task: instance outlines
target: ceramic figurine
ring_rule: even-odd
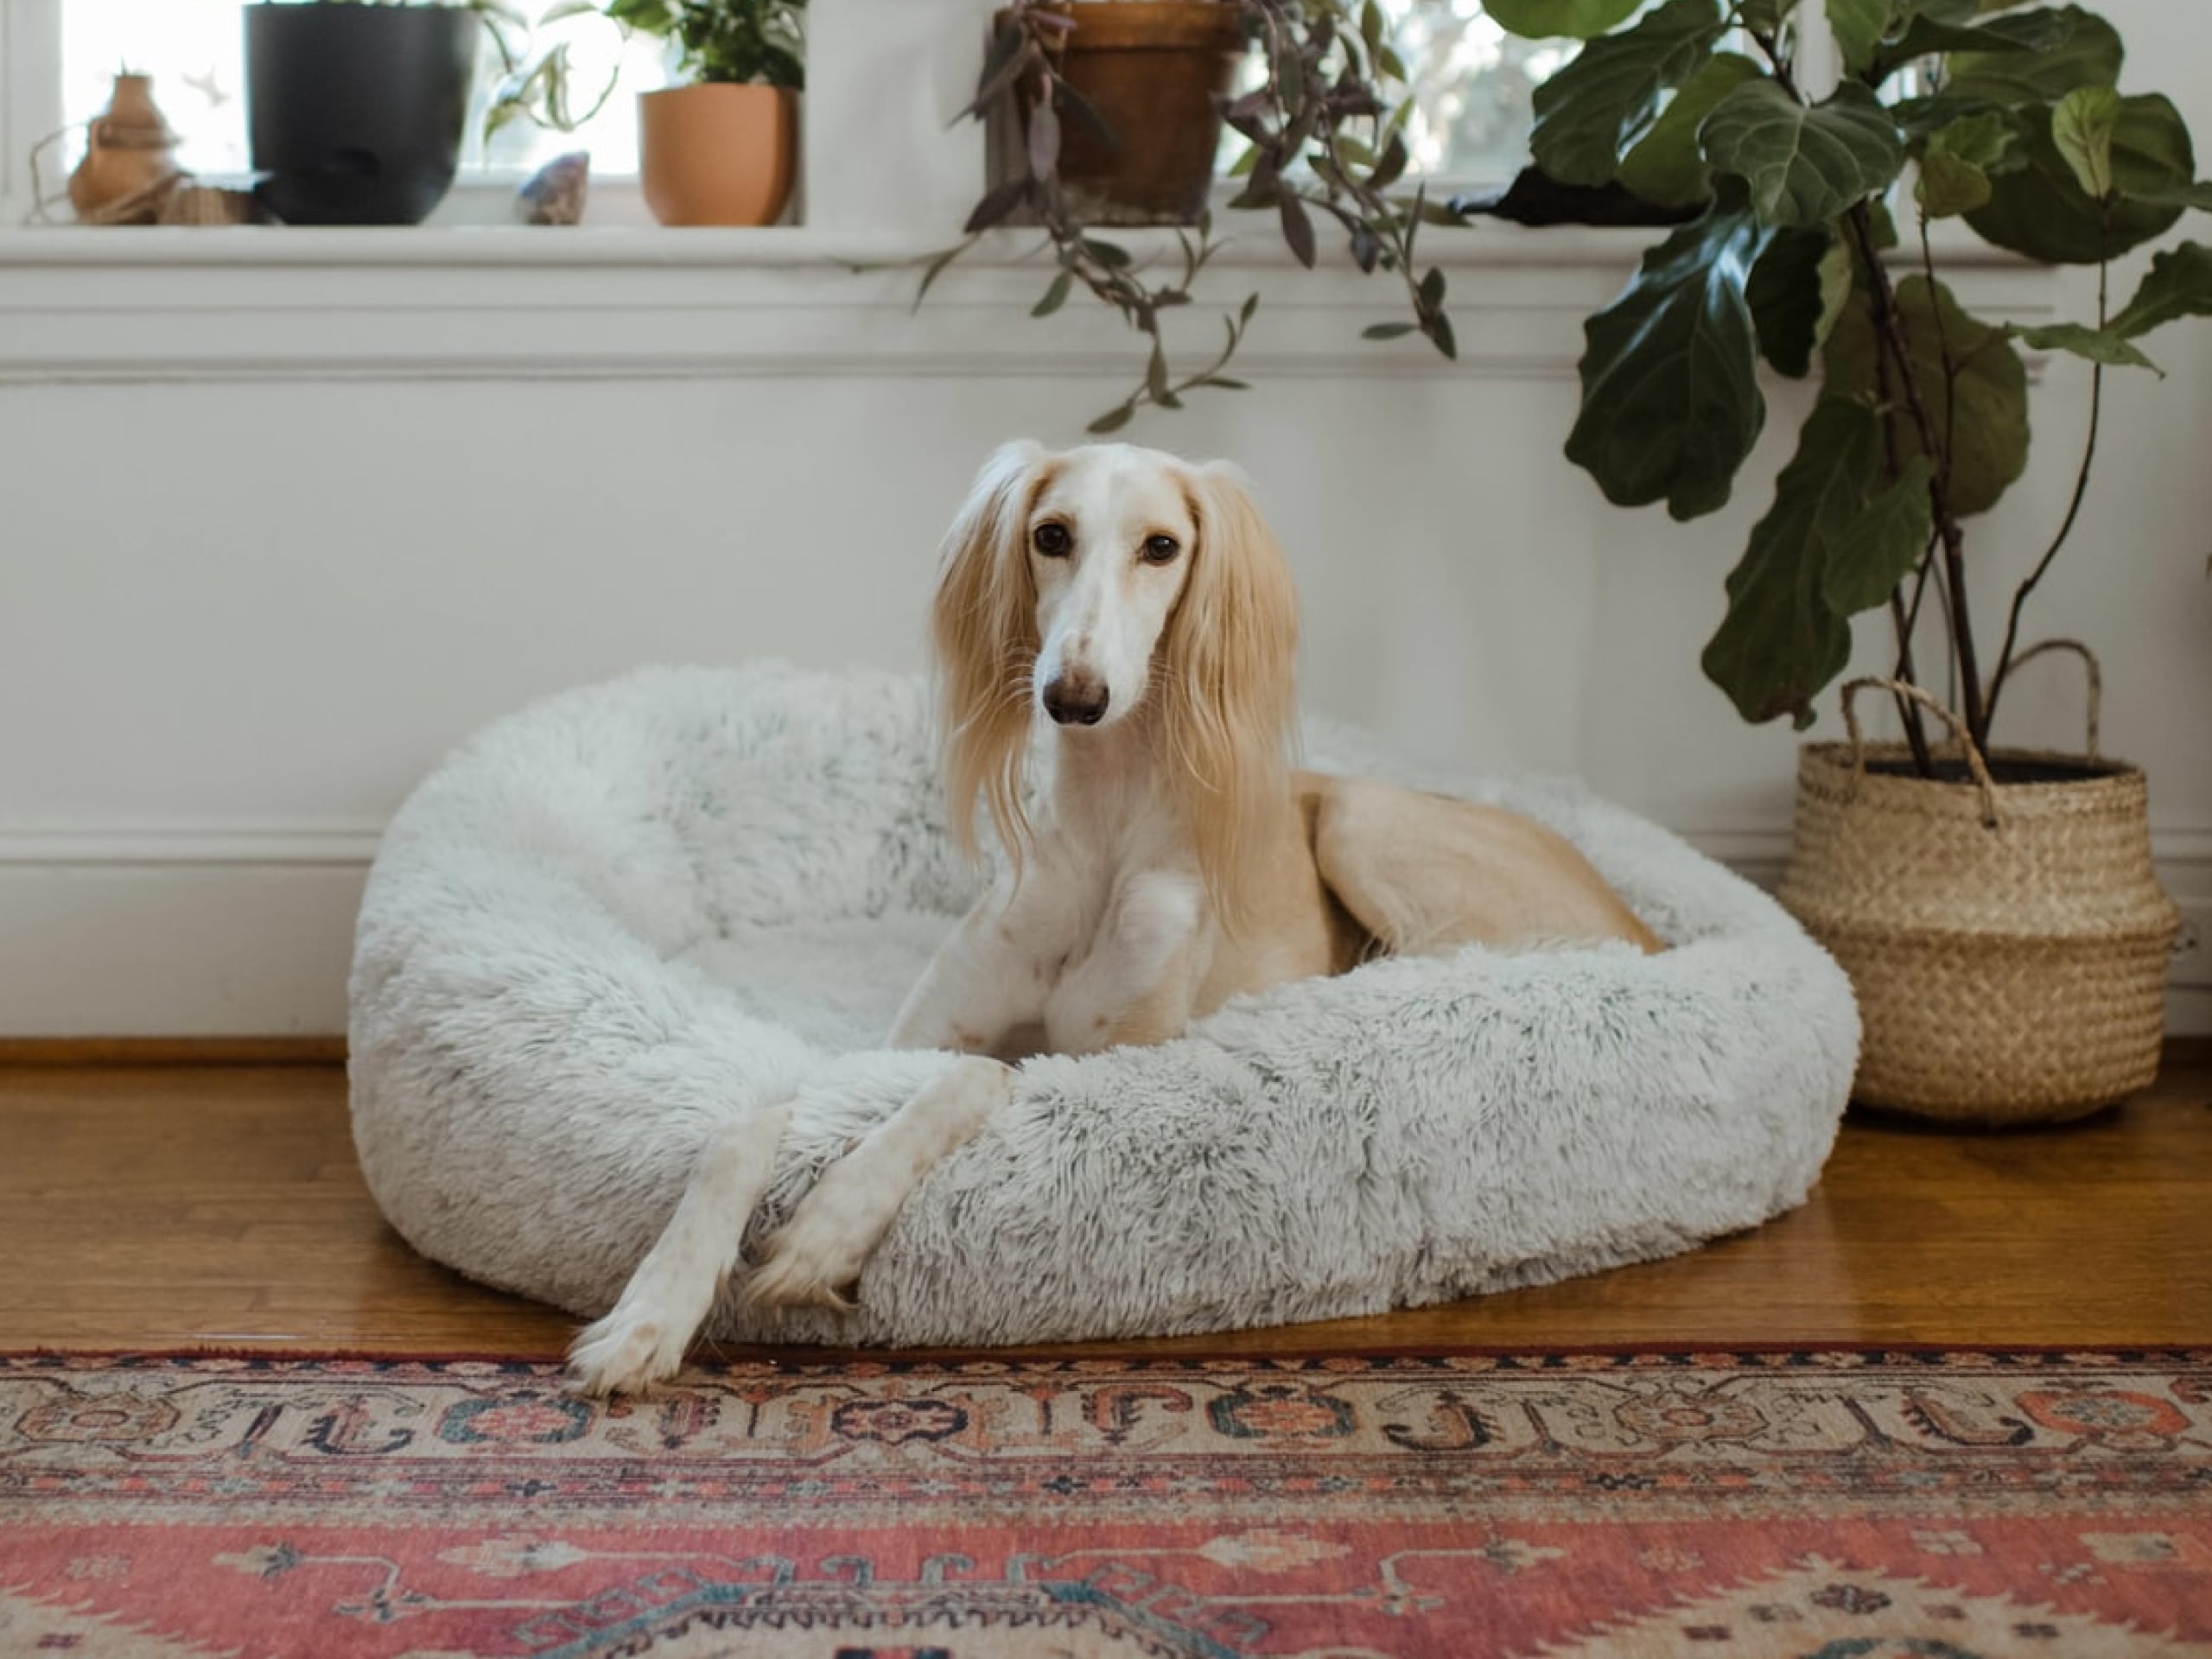
[[[152,223],[157,216],[163,187],[180,175],[175,157],[175,138],[151,98],[149,76],[125,73],[116,76],[109,107],[89,123],[86,156],[69,178],[69,199],[80,221],[103,224]]]

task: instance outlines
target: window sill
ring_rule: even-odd
[[[419,227],[26,228],[0,231],[0,381],[355,377],[707,376],[794,372],[1025,375],[1128,372],[1135,344],[1118,316],[1103,306],[1072,303],[1047,321],[1027,316],[1052,269],[1034,232],[995,232],[945,273],[918,310],[918,264],[944,245],[899,234],[803,226],[744,229],[435,225]],[[1421,255],[1447,270],[1461,356],[1454,365],[1419,340],[1363,341],[1363,327],[1399,316],[1403,295],[1387,272],[1363,277],[1341,256],[1302,271],[1263,218],[1236,216],[1192,306],[1173,315],[1170,343],[1197,357],[1217,347],[1221,315],[1255,291],[1263,300],[1241,360],[1256,373],[1554,377],[1573,372],[1585,317],[1609,300],[1659,232],[1486,226],[1426,236]],[[1974,245],[1947,259],[1970,304],[2028,323],[2051,318],[2060,294],[2053,274]],[[1141,257],[1173,256],[1172,235],[1148,230],[1120,237]]]

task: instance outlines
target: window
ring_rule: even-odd
[[[1489,184],[1507,182],[1526,164],[1534,90],[1573,56],[1580,43],[1571,41],[1534,41],[1509,35],[1484,12],[1478,0],[1379,0],[1408,72],[1416,107],[1407,133],[1414,172],[1457,183]]]
[[[74,125],[105,106],[112,75],[125,67],[154,76],[156,98],[181,140],[181,163],[203,175],[235,175],[248,171],[239,0],[62,0],[62,118]],[[1507,35],[1484,13],[1478,0],[1384,0],[1419,105],[1409,134],[1416,172],[1460,182],[1502,182],[1517,171],[1524,158],[1532,89],[1572,54],[1573,42],[1533,42]],[[505,176],[524,172],[567,149],[588,149],[601,177],[632,174],[637,167],[633,94],[661,86],[667,79],[663,43],[642,37],[627,40],[602,17],[583,15],[541,27],[527,44],[531,54],[566,47],[576,105],[587,109],[619,74],[597,115],[572,136],[512,122],[485,145],[481,118],[505,67],[488,33],[480,54],[479,83],[463,152],[463,164]],[[507,29],[512,47],[524,48],[518,30]]]
[[[67,124],[82,124],[106,106],[114,74],[125,68],[153,75],[155,98],[180,139],[180,164],[201,175],[238,175],[249,171],[240,0],[62,0],[62,118]],[[589,107],[618,70],[620,78],[594,118],[574,134],[549,131],[521,120],[502,128],[486,148],[481,135],[483,114],[504,73],[503,58],[488,32],[480,48],[478,80],[462,154],[463,167],[511,177],[568,149],[588,149],[601,176],[635,174],[638,162],[634,94],[666,83],[663,43],[642,35],[626,40],[614,26],[596,16],[572,17],[538,29],[528,45],[535,52],[567,48],[578,113]],[[521,30],[506,29],[514,48],[522,49]]]

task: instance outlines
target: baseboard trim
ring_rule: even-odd
[[[260,1033],[278,1044],[344,1030],[352,942],[376,836],[369,826],[336,823],[99,831],[0,830],[0,1063],[26,1064],[10,1046],[55,1040],[99,1042],[125,1034],[157,1042]],[[2160,877],[2183,912],[2183,931],[2169,978],[2169,1030],[2179,1035],[2212,1034],[2212,828],[2169,823],[2153,836]],[[1688,840],[1764,887],[1779,880],[1789,849],[1786,830],[1710,828],[1689,832]],[[158,1051],[124,1056],[116,1063],[168,1064]],[[310,1049],[297,1058],[334,1059],[330,1051]],[[296,1057],[281,1047],[270,1052],[282,1063]]]
[[[304,1036],[0,1038],[0,1068],[26,1069],[296,1065],[344,1064],[347,1058],[347,1039],[342,1034]]]
[[[0,1038],[0,1069],[82,1069],[271,1066],[344,1065],[348,1058],[347,1039],[341,1033],[319,1036],[140,1038],[128,1037]],[[2178,1035],[2165,1039],[2163,1065],[2168,1070],[2212,1066],[2212,1035]]]

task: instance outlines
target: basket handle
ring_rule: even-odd
[[[1917,686],[1902,681],[1879,677],[1862,677],[1845,683],[1841,694],[1842,710],[1853,751],[1853,781],[1865,776],[1865,743],[1854,705],[1855,696],[1863,690],[1880,690],[1920,703],[1945,723],[1962,750],[1967,766],[1982,798],[1982,822],[1986,828],[1997,829],[2001,822],[1993,781],[1980,753],[1955,714]]]
[[[2087,736],[2086,758],[2094,762],[2099,759],[2101,723],[2101,675],[2100,661],[2091,649],[2079,640],[2061,638],[2044,640],[2016,655],[1993,691],[2001,689],[2018,668],[2035,658],[2054,651],[2069,652],[2079,656],[2084,664],[2087,681]]]

